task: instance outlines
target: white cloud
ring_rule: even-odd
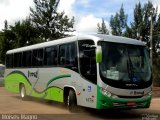
[[[74,24],[76,32],[74,33],[97,33],[97,23],[100,23],[101,22],[101,18],[96,18],[94,15],[90,14],[84,15],[77,13],[76,14],[74,10],[73,12],[73,4],[74,6],[75,2],[79,2],[79,3],[87,6],[87,5],[89,1],[87,0],[75,1],[77,0],[61,0],[59,5],[58,8],[58,12],[66,11],[64,12],[70,17],[74,16],[75,18],[75,26]],[[105,22],[107,26],[108,29],[109,27],[109,26],[108,22],[105,21]]]
[[[8,5],[9,4],[9,0],[1,0],[0,3],[3,4]]]
[[[9,0],[6,2],[1,2],[5,4],[0,4],[0,16],[1,14],[0,21],[0,29],[3,29],[4,27],[4,21],[7,20],[9,24],[13,24],[16,20],[20,20],[24,18],[29,15],[30,12],[29,7],[29,6],[33,6],[33,0]]]
[[[76,0],[60,0],[60,2],[58,8],[58,12],[60,12],[64,11],[66,15],[67,14],[70,18],[71,17],[75,15],[72,9],[73,5],[74,4]]]
[[[102,22],[101,18],[97,18],[91,14],[86,16],[85,16],[80,19],[76,26],[76,31],[79,33],[97,33],[97,24]],[[105,22],[108,29],[109,29],[109,24],[106,20]]]
[[[158,7],[158,11],[157,11],[159,15],[160,13],[160,1],[158,0],[153,0],[152,2],[155,8]]]
[[[160,1],[159,4],[156,5],[156,8],[158,5],[158,11],[157,11],[159,15],[160,13]]]
[[[85,7],[87,7],[91,6],[90,2],[92,1],[90,0],[80,0],[76,2],[78,2],[78,3]]]

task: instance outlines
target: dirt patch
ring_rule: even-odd
[[[160,87],[153,87],[153,97],[160,97]]]

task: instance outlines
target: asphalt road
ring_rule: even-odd
[[[0,120],[67,120],[95,120],[99,119],[110,120],[160,120],[160,98],[156,98],[152,99],[152,101],[151,105],[149,109],[123,110],[98,110],[81,107],[79,107],[79,111],[75,113],[72,113],[61,103],[54,102],[50,103],[48,101],[32,98],[26,101],[22,101],[19,96],[20,95],[12,93],[5,91],[4,87],[0,87]]]

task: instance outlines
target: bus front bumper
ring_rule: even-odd
[[[98,92],[97,99],[97,109],[113,109],[111,108],[116,109],[117,107],[117,109],[121,108],[119,109],[130,109],[145,108],[149,108],[151,101],[152,96],[151,95],[147,95],[140,98],[128,98],[130,97],[126,98],[128,97],[123,98],[117,97],[109,97],[105,95],[101,92]]]

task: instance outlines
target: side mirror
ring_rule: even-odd
[[[96,61],[97,63],[101,63],[102,61],[102,50],[101,46],[97,46],[96,51]]]

